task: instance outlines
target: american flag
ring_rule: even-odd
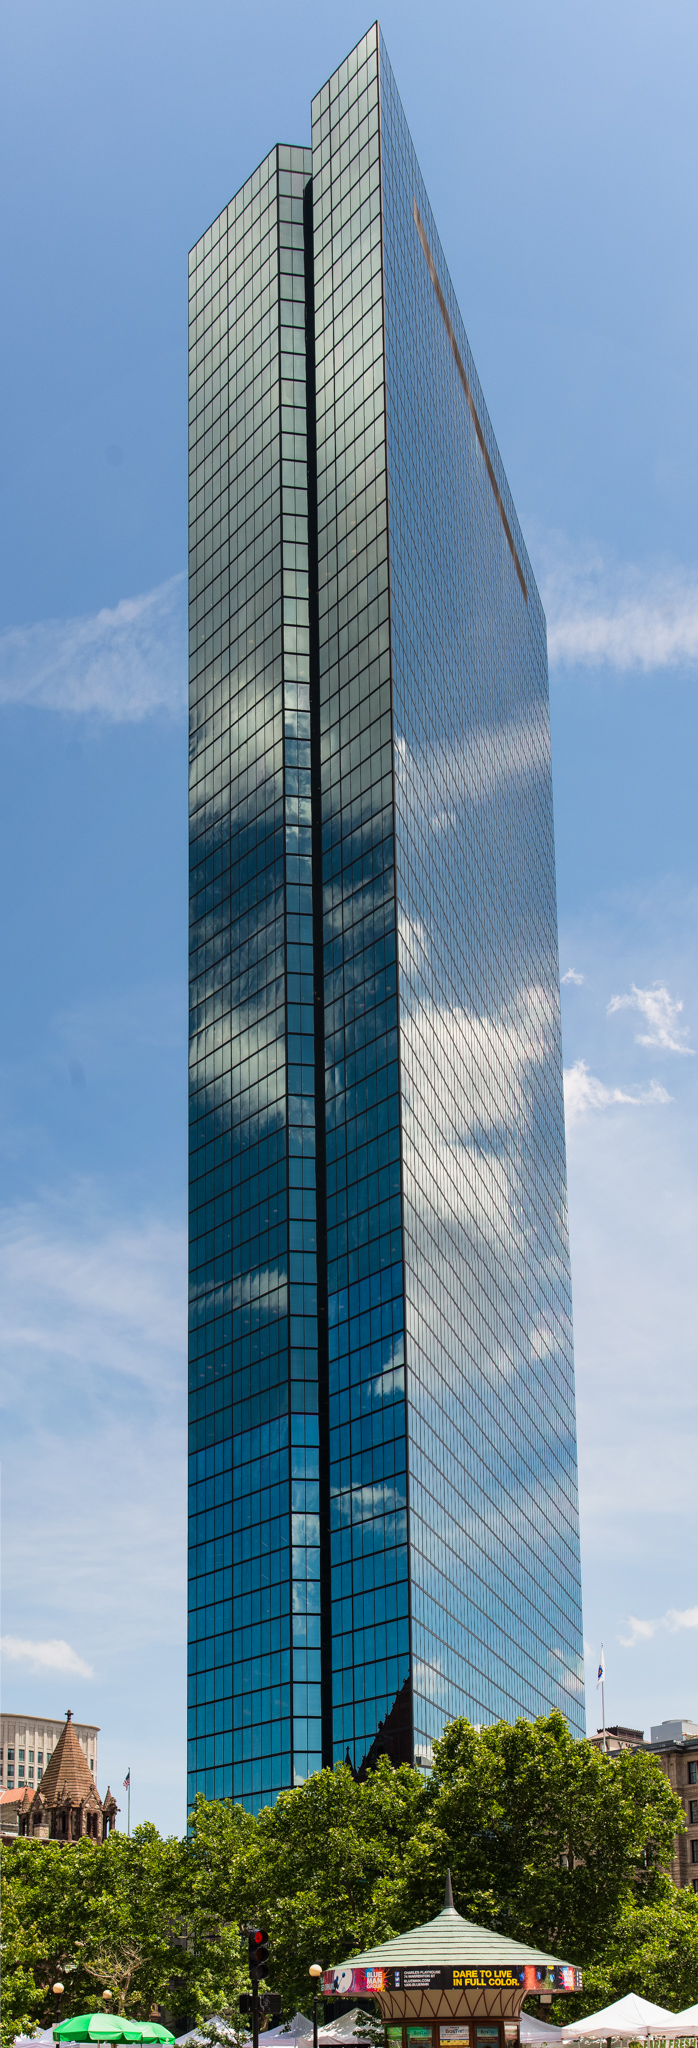
[[[124,1789],[130,1790],[130,1766],[129,1768],[126,1777],[123,1782]]]

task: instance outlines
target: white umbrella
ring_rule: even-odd
[[[630,2040],[675,2039],[677,2034],[676,2015],[631,1992],[601,2011],[562,2028],[562,2044],[587,2040],[610,2039]]]

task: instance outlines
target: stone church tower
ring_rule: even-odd
[[[101,1842],[114,1827],[118,1806],[108,1787],[104,1802],[100,1798],[86,1758],[72,1724],[72,1713],[68,1710],[65,1729],[59,1739],[41,1783],[31,1797],[27,1789],[18,1816],[18,1834],[41,1840],[55,1840],[66,1843],[85,1837]]]

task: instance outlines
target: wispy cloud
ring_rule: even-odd
[[[583,974],[576,971],[571,967],[562,977],[562,984],[565,985],[571,984],[579,986],[583,985],[585,978]]]
[[[113,722],[139,721],[157,712],[180,716],[185,706],[187,665],[185,579],[179,574],[142,595],[123,599],[113,608],[69,619],[56,619],[7,630],[0,638],[0,704],[19,703],[69,714],[91,714]]]
[[[654,1080],[647,1087],[630,1090],[607,1086],[590,1072],[587,1062],[581,1059],[564,1071],[565,1106],[566,1120],[569,1126],[592,1110],[603,1110],[619,1104],[638,1106],[669,1103],[672,1099],[664,1087]]]
[[[30,1664],[35,1670],[46,1670],[90,1679],[95,1675],[92,1666],[79,1656],[66,1641],[57,1638],[37,1641],[6,1635],[0,1638],[0,1648],[5,1659],[10,1662]]]
[[[636,1034],[636,1043],[679,1054],[694,1056],[694,1049],[685,1043],[690,1031],[687,1026],[679,1024],[678,1020],[683,1010],[683,1001],[672,997],[665,984],[655,983],[652,988],[642,989],[632,984],[630,992],[624,995],[614,995],[607,1006],[609,1015],[625,1009],[635,1009],[643,1016],[648,1027],[646,1032]]]
[[[618,1638],[624,1648],[634,1648],[638,1642],[650,1640],[661,1630],[665,1630],[672,1634],[691,1629],[698,1629],[698,1606],[682,1610],[670,1608],[660,1617],[648,1620],[629,1615],[628,1622],[630,1634]]]
[[[186,1257],[184,1232],[153,1217],[131,1226],[100,1218],[93,1190],[77,1188],[69,1200],[25,1205],[0,1215],[0,1300],[3,1309],[0,1360],[5,1357],[11,1371],[35,1369],[38,1361],[70,1361],[71,1368],[93,1377],[96,1370],[142,1380],[150,1390],[176,1382],[185,1345],[185,1289]],[[90,1216],[90,1195],[97,1211]]]
[[[424,732],[418,745],[409,744],[403,733],[397,736],[395,754],[396,781],[401,791],[410,783],[410,804],[421,814],[428,832],[464,831],[464,812],[468,807],[478,810],[504,789],[509,793],[520,781],[547,775],[549,759],[549,721],[547,707],[538,702],[527,707],[517,719],[503,719],[497,724],[483,719],[446,744]]]
[[[599,551],[585,549],[575,558],[568,545],[555,541],[542,545],[541,588],[548,621],[548,646],[551,665],[605,666],[623,671],[675,667],[698,662],[698,573],[679,567],[649,573],[638,565],[609,563]]]
[[[186,1242],[184,1229],[163,1217],[109,1214],[104,1190],[88,1181],[0,1214],[0,1369],[5,1417],[6,1572],[5,1625],[14,1641],[78,1640],[85,1629],[101,1670],[117,1655],[133,1655],[134,1646],[181,1639],[184,1599],[186,1404]],[[41,1482],[26,1493],[28,1457]]]

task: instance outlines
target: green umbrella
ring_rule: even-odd
[[[172,2048],[175,2039],[174,2035],[158,2023],[154,2022],[131,2022],[133,2026],[138,2028],[138,2040],[143,2043],[153,2043],[168,2044],[168,2048]]]
[[[111,2013],[92,2012],[61,2021],[53,2030],[54,2041],[61,2043],[91,2041],[109,2043],[141,2043],[145,2037],[142,2023]],[[174,2036],[163,2034],[162,2039],[172,2041]]]

